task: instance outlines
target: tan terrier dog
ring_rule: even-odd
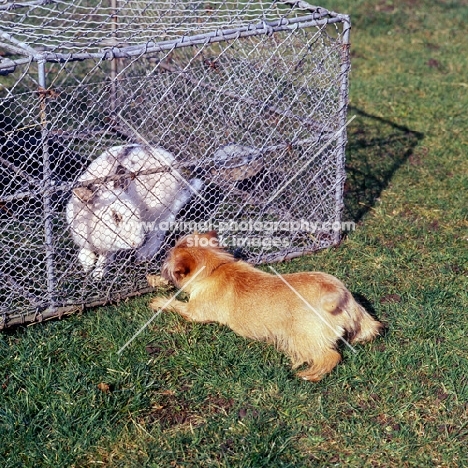
[[[173,299],[168,305],[168,299],[161,297],[154,298],[150,305],[154,310],[166,309],[175,311],[188,320],[199,322],[216,322],[226,325],[241,336],[273,343],[290,357],[294,369],[305,363],[311,366],[297,375],[305,380],[318,381],[335,367],[342,358],[336,347],[338,339],[348,339],[352,344],[372,340],[382,328],[382,324],[371,317],[337,278],[321,272],[305,272],[279,276],[260,271],[244,261],[236,261],[232,255],[221,249],[215,231],[204,234],[193,234],[179,240],[168,256],[162,268],[162,276],[191,295],[188,303]]]

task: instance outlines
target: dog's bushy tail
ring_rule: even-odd
[[[360,342],[365,342],[373,340],[377,336],[378,336],[383,329],[383,324],[376,320],[368,313],[364,307],[359,304],[352,297],[348,305],[347,309],[353,320],[350,328],[347,329],[348,339],[352,344]]]

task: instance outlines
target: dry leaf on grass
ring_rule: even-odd
[[[162,287],[166,287],[171,286],[169,282],[159,275],[147,275],[147,279],[148,283],[151,287],[159,288]]]
[[[102,382],[97,385],[98,389],[105,393],[111,392],[110,391],[110,386],[107,384],[103,382]]]

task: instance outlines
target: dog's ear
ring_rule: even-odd
[[[213,230],[206,233],[200,234],[197,235],[199,242],[198,242],[200,246],[205,247],[219,247],[219,242],[218,235],[216,231]]]
[[[205,236],[209,239],[214,239],[218,240],[218,235],[216,231],[214,230],[208,232],[202,235]]]
[[[195,232],[182,238],[178,240],[175,247],[185,248],[196,247],[219,247],[219,242],[217,234],[215,230],[200,234]]]
[[[177,247],[184,248],[189,246],[189,245],[193,240],[193,235],[187,235],[177,240],[175,247]]]
[[[178,283],[188,276],[194,271],[196,267],[196,263],[194,259],[189,254],[183,253],[179,255],[174,261],[174,265],[172,269],[172,275],[174,280]]]

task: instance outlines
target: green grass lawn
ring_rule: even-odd
[[[161,315],[119,357],[117,351],[151,316],[148,296],[89,311],[84,314],[0,334],[0,467],[185,467],[212,466],[237,467],[363,466],[376,467],[468,467],[468,206],[468,35],[468,4],[467,0],[326,1],[321,6],[352,15],[352,65],[349,116],[358,115],[349,128],[345,218],[357,220],[357,227],[339,247],[275,266],[281,272],[321,270],[338,276],[390,328],[385,337],[358,348],[356,355],[345,347],[343,363],[316,385],[295,378],[286,357],[267,344],[248,341],[217,325],[190,324],[170,313]]]

